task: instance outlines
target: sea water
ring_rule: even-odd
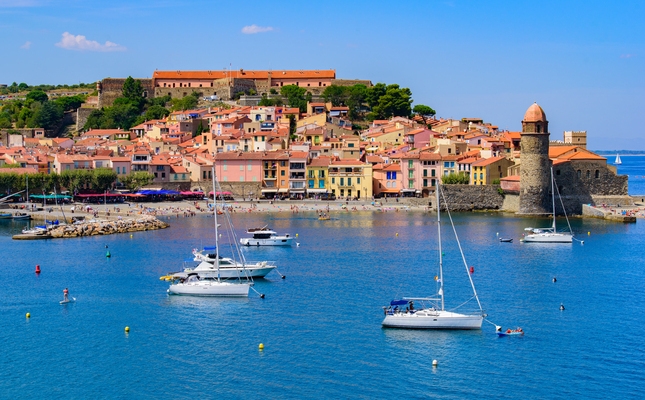
[[[628,176],[629,194],[633,196],[643,196],[645,199],[645,156],[643,155],[633,156],[629,155],[620,156],[622,162],[620,165],[616,165],[618,174]],[[606,156],[609,165],[614,165],[615,157],[613,156]]]
[[[25,225],[4,221],[0,227],[0,245],[3,301],[0,305],[0,371],[0,398],[438,398],[645,398],[645,354],[641,330],[645,323],[645,268],[642,255],[645,240],[644,223],[623,224],[591,219],[570,221],[578,239],[572,244],[519,243],[526,226],[548,226],[550,221],[484,213],[453,215],[467,261],[464,265],[449,225],[443,227],[446,308],[472,309],[474,305],[467,275],[469,267],[487,317],[480,331],[413,331],[382,328],[383,306],[396,297],[435,295],[438,253],[436,216],[432,213],[404,212],[350,212],[334,215],[331,221],[319,221],[315,213],[232,214],[238,233],[267,224],[280,233],[297,234],[298,246],[243,248],[248,260],[275,260],[286,280],[274,272],[256,282],[255,289],[267,296],[263,300],[253,291],[247,300],[167,296],[168,283],[158,277],[181,268],[192,249],[213,244],[213,217],[169,218],[170,229],[108,236],[37,241],[13,241],[10,237]],[[507,328],[523,327],[526,336],[497,338],[494,323]],[[65,287],[77,301],[67,305],[59,305]],[[228,252],[227,237],[223,237],[222,252]],[[513,243],[499,243],[499,238],[514,238]],[[566,226],[566,220],[558,219],[558,227]],[[33,273],[38,263],[43,273]]]

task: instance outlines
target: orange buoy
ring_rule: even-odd
[[[474,268],[472,265],[470,268],[470,273],[473,274],[474,272]]]
[[[40,274],[41,272],[40,266],[38,265],[36,265],[35,272],[36,274]]]

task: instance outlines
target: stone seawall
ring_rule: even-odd
[[[154,230],[168,228],[170,225],[155,218],[148,216],[135,219],[127,219],[107,221],[106,220],[96,221],[90,221],[79,224],[61,225],[48,231],[52,238],[66,238],[88,236],[103,235],[141,231]]]
[[[498,192],[500,185],[483,185],[479,186],[454,184],[442,186],[450,211],[498,210],[501,210],[504,202],[504,196]],[[442,200],[442,209],[445,207]],[[433,204],[436,199],[432,198]]]

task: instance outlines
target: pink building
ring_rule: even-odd
[[[221,182],[262,182],[262,165],[263,153],[243,152],[225,152],[215,154],[215,164],[217,179]]]

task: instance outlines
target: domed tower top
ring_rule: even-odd
[[[533,103],[527,110],[524,116],[522,123],[522,133],[544,133],[548,134],[548,122],[544,111],[537,103]]]

